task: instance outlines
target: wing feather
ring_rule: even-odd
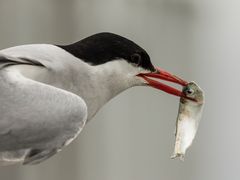
[[[87,117],[87,108],[84,100],[80,97],[70,92],[24,77],[23,75],[15,71],[8,71],[7,68],[0,70],[0,151],[13,151],[23,149],[45,149],[60,148],[65,142],[74,137],[79,133],[85,124]],[[9,63],[25,63],[26,61],[22,59],[12,58],[0,58],[0,64]]]

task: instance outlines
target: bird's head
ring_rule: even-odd
[[[132,41],[121,36],[115,34],[109,33],[99,33],[86,38],[80,41],[69,46],[61,46],[66,50],[77,57],[83,60],[89,64],[93,66],[99,67],[103,67],[109,71],[111,71],[110,76],[117,76],[120,78],[115,78],[115,81],[122,81],[127,82],[129,86],[139,86],[144,85],[152,87],[161,90],[170,94],[175,95],[181,97],[185,96],[181,91],[177,89],[165,84],[160,81],[167,81],[178,84],[184,87],[187,85],[187,82],[176,76],[158,67],[154,67],[147,52],[142,48]],[[103,68],[99,68],[100,71],[103,71]]]

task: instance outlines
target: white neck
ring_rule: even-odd
[[[90,66],[87,68],[83,68],[86,70],[78,73],[78,90],[77,94],[82,97],[85,101],[88,107],[88,119],[91,119],[103,105],[107,103],[111,99],[123,91],[129,88],[134,86],[143,84],[143,82],[135,76],[137,74],[138,68],[134,67],[125,61],[123,60],[114,60],[116,61],[109,62],[102,65],[94,66]]]

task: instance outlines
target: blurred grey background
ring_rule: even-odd
[[[160,179],[169,180],[175,179],[182,180],[223,180],[227,179],[236,180],[240,178],[239,154],[240,150],[239,132],[240,122],[239,116],[240,86],[239,78],[240,60],[240,1],[234,0],[97,0],[0,0],[0,49],[22,44],[42,43],[67,44],[98,32],[109,31],[128,37],[146,49],[152,58],[153,63],[188,80],[193,80],[199,83],[206,93],[206,106],[196,139],[188,152],[184,162],[170,160],[174,144],[174,130],[178,107],[178,99],[153,89],[141,87],[133,88],[123,93],[107,104],[85,128],[76,141],[56,156],[37,166],[20,166],[0,167],[0,180],[38,180],[45,179],[63,180],[67,179],[76,180],[156,180]]]

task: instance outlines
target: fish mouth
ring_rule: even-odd
[[[155,67],[156,71],[155,72],[147,73],[141,73],[136,76],[143,78],[147,83],[147,85],[165,92],[169,94],[174,95],[180,97],[184,97],[188,99],[192,99],[186,96],[182,91],[170,86],[163,83],[164,82],[156,81],[158,80],[162,80],[180,85],[183,87],[187,86],[188,84],[188,82],[184,80],[179,77],[172,74],[158,67]]]

